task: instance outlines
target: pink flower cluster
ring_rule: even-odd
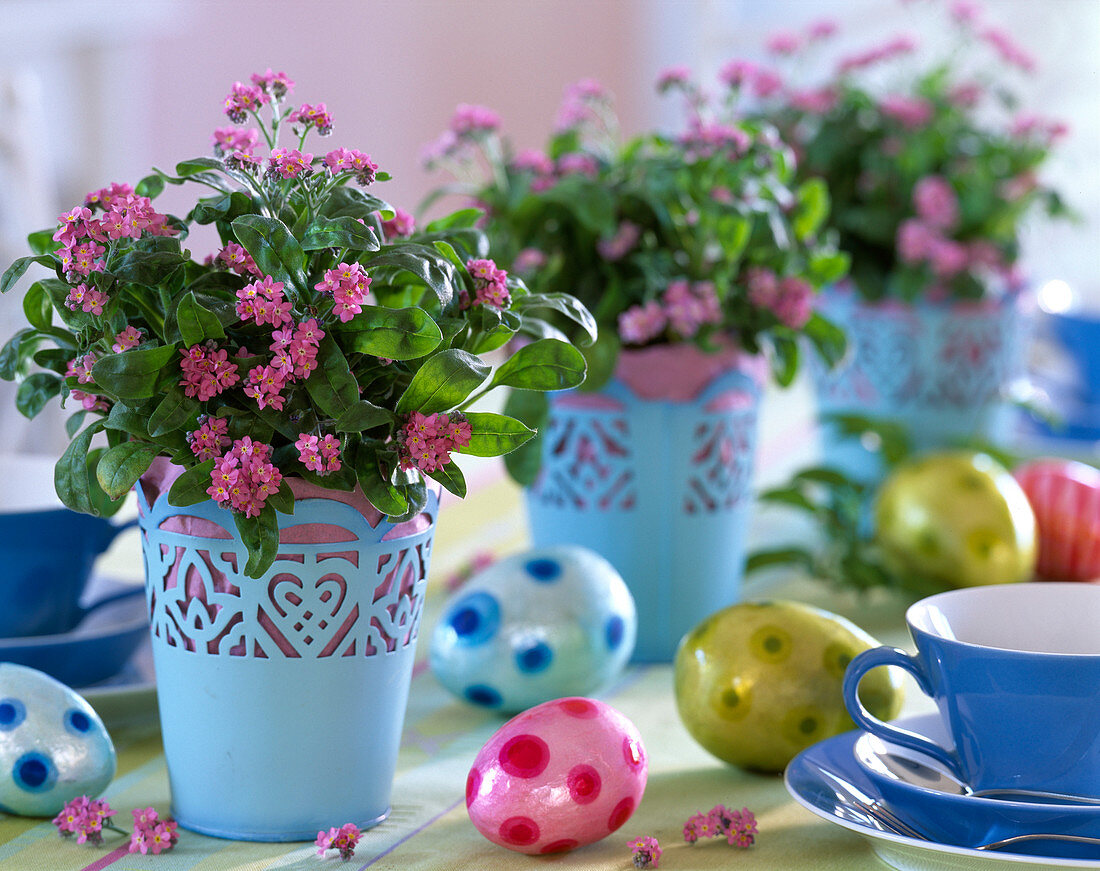
[[[106,800],[92,800],[87,795],[82,795],[65,804],[53,821],[62,837],[77,836],[77,842],[82,844],[88,842],[99,846],[103,841],[103,830],[108,829],[123,834],[127,833],[112,824],[114,813]],[[155,855],[168,850],[176,845],[179,839],[177,823],[170,818],[161,820],[153,807],[132,810],[134,826],[128,848],[129,852],[146,854],[151,850]]]
[[[959,209],[956,195],[950,183],[941,176],[925,176],[914,186],[913,201],[917,217],[903,222],[899,226],[896,243],[899,257],[903,263],[914,264],[927,263],[938,278],[946,280],[972,268],[1003,269],[1003,259],[995,245],[981,240],[967,244],[951,239],[948,235],[955,227],[959,218]]]
[[[555,125],[557,131],[561,132],[576,129],[587,124],[598,123],[610,104],[610,97],[602,85],[594,79],[584,79],[568,86],[558,112]]]
[[[627,843],[632,852],[632,862],[635,868],[641,869],[658,867],[660,857],[663,851],[657,838],[650,836],[637,838]]]
[[[212,140],[214,152],[217,156],[224,156],[236,152],[251,153],[258,143],[259,133],[254,129],[241,130],[231,127],[214,129]]]
[[[287,120],[291,123],[298,124],[307,129],[312,126],[322,136],[331,135],[333,127],[333,120],[324,103],[319,103],[315,105],[304,104],[289,114]]]
[[[244,321],[253,321],[258,325],[269,324],[276,328],[293,321],[291,314],[291,303],[284,298],[284,283],[274,281],[269,275],[264,277],[245,286],[236,292],[237,299],[236,313]]]
[[[77,836],[77,842],[81,844],[88,842],[97,845],[101,844],[103,839],[103,828],[110,825],[115,812],[106,800],[92,800],[87,795],[82,795],[65,804],[52,822],[58,828],[59,834],[63,837]]]
[[[94,287],[90,287],[82,283],[71,288],[65,302],[66,307],[73,312],[79,307],[83,311],[96,316],[102,315],[104,305],[109,301],[106,293]]]
[[[450,131],[457,136],[462,137],[481,135],[491,133],[499,129],[501,122],[500,115],[485,106],[467,104],[463,103],[457,106],[450,122]]]
[[[509,306],[511,301],[510,293],[507,287],[507,272],[497,267],[494,261],[490,259],[471,259],[466,262],[466,267],[474,281],[475,289],[475,296],[471,305],[481,304],[503,310]]]
[[[916,48],[916,41],[908,36],[900,35],[881,45],[860,53],[849,56],[841,60],[838,66],[838,73],[843,75],[913,52]]]
[[[258,365],[249,371],[247,384],[242,391],[249,397],[255,399],[259,408],[270,407],[281,412],[286,400],[283,391],[289,383],[308,379],[317,366],[317,356],[319,344],[326,334],[319,328],[316,319],[309,319],[300,323],[292,331],[287,325],[272,332],[272,342],[269,349],[274,356],[268,365]]]
[[[352,823],[348,823],[338,829],[330,828],[327,832],[319,830],[315,843],[318,849],[318,853],[322,858],[328,850],[338,850],[341,858],[345,861],[350,860],[358,843],[362,836],[361,830]]]
[[[181,358],[180,364],[182,377],[179,383],[188,397],[196,397],[201,401],[206,401],[236,384],[240,379],[237,365],[229,361],[227,350],[217,349],[212,341],[202,345],[194,345],[184,350],[180,350]]]
[[[326,434],[322,440],[316,434],[300,433],[295,445],[299,452],[299,459],[306,468],[323,475],[330,472],[338,471],[341,467],[340,453],[341,445],[340,441],[331,434]]]
[[[757,822],[754,815],[749,809],[733,810],[719,804],[706,813],[697,813],[688,819],[683,828],[684,840],[690,844],[696,843],[700,838],[715,837],[725,837],[730,846],[746,848],[754,844],[757,831]]]
[[[116,335],[111,346],[113,352],[118,353],[137,347],[142,338],[142,331],[130,325]]]
[[[660,300],[651,300],[644,304],[632,306],[618,316],[618,333],[624,343],[638,345],[644,344],[655,338],[668,327],[683,339],[693,338],[703,325],[722,323],[722,310],[712,282],[690,282],[682,279],[670,282]]]
[[[390,239],[411,236],[415,230],[415,219],[411,214],[398,207],[394,207],[394,218],[381,222],[386,239]]]
[[[254,85],[247,85],[238,81],[234,83],[224,102],[224,111],[228,118],[235,124],[245,124],[249,112],[255,112],[264,104],[270,101],[270,96],[262,89]]]
[[[676,88],[687,88],[691,82],[692,73],[690,68],[685,65],[675,65],[664,69],[658,74],[655,86],[658,92],[662,94]]]
[[[775,72],[744,60],[733,60],[724,65],[719,71],[719,80],[731,89],[740,89],[747,86],[756,97],[767,99],[781,91],[783,87],[783,79]]]
[[[516,155],[511,164],[512,170],[518,173],[531,173],[533,177],[530,183],[531,192],[539,193],[553,187],[560,178],[571,175],[586,175],[593,178],[599,173],[599,163],[591,155],[580,152],[569,152],[560,156],[556,162],[538,149],[524,149]]]
[[[359,184],[365,186],[374,182],[379,167],[372,160],[369,154],[341,147],[327,153],[324,158],[324,163],[334,175],[346,171],[354,172],[356,180]]]
[[[199,418],[200,425],[198,429],[187,434],[190,449],[200,462],[220,457],[232,443],[232,439],[228,435],[228,420],[204,415]]]
[[[270,462],[272,447],[262,442],[254,442],[250,437],[246,436],[233,442],[232,448],[218,459],[211,474],[212,484],[206,491],[213,500],[249,517],[254,517],[260,514],[268,497],[278,492],[282,479],[282,473]]]
[[[609,262],[613,262],[621,259],[634,248],[641,235],[641,228],[632,222],[624,220],[619,225],[613,237],[598,240],[596,244],[597,250],[601,257]]]
[[[434,413],[429,415],[413,412],[398,435],[398,443],[401,449],[401,467],[405,469],[417,468],[424,472],[434,472],[451,462],[450,452],[469,445],[472,435],[471,427],[465,415],[459,412],[452,412],[448,414]]]
[[[178,825],[172,818],[160,819],[157,812],[151,806],[143,809],[132,809],[134,825],[128,852],[146,854],[150,851],[155,855],[173,848],[179,840]]]
[[[545,253],[536,248],[531,247],[522,249],[517,255],[512,266],[516,272],[525,273],[531,272],[544,266],[547,261]]]
[[[688,128],[679,138],[691,158],[707,158],[727,151],[734,156],[742,156],[752,144],[751,136],[737,125],[705,120],[699,117],[693,117],[689,123]]]
[[[746,279],[749,300],[755,306],[772,312],[779,322],[792,329],[801,329],[809,320],[813,311],[812,298],[814,289],[808,282],[795,276],[780,277],[770,270],[758,267],[754,267],[747,272]]]
[[[239,244],[230,242],[218,252],[213,261],[218,265],[231,270],[238,275],[243,276],[248,275],[263,276],[251,255]]]
[[[1044,145],[1049,146],[1068,134],[1069,128],[1064,122],[1045,119],[1037,115],[1025,113],[1017,116],[1013,121],[1009,132],[1014,138],[1035,139]]]
[[[251,74],[251,84],[260,88],[264,95],[280,99],[293,91],[295,82],[288,77],[286,73],[281,71],[276,74],[269,67],[264,74]],[[268,103],[268,98],[262,101]]]
[[[306,177],[312,173],[312,165],[313,155],[309,153],[304,153],[297,149],[277,148],[272,151],[269,160],[268,174],[286,179]]]
[[[96,356],[90,352],[82,357],[78,357],[68,362],[66,372],[66,377],[75,377],[80,385],[93,382],[92,368],[96,360]],[[110,410],[107,400],[103,397],[76,389],[72,389],[71,394],[74,399],[80,402],[85,410],[105,413]]]
[[[995,49],[1003,61],[1024,71],[1030,73],[1035,71],[1037,66],[1036,61],[1032,57],[1013,41],[1011,37],[1003,31],[992,27],[983,30],[979,35],[984,41]]]
[[[933,114],[932,104],[925,99],[898,94],[890,94],[882,97],[879,103],[879,109],[885,115],[897,121],[904,127],[910,130],[918,128],[928,123]]]
[[[371,280],[361,263],[340,263],[336,268],[326,270],[323,280],[315,285],[315,289],[324,294],[331,294],[334,300],[334,312],[342,323],[346,323],[362,311],[362,305],[366,300]]]

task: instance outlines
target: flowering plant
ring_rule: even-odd
[[[827,21],[812,25],[806,33],[775,34],[767,45],[778,69],[733,59],[719,73],[730,108],[752,103],[754,116],[772,120],[799,154],[798,179],[820,178],[827,182],[832,203],[829,223],[840,234],[840,247],[852,256],[851,279],[863,299],[976,299],[1018,288],[1019,231],[1024,217],[1038,204],[1055,216],[1068,212],[1056,192],[1041,183],[1036,174],[1066,127],[1020,111],[1010,80],[1013,73],[1032,73],[1035,61],[1002,30],[983,23],[978,7],[968,0],[955,0],[950,7],[954,40],[939,41],[947,49],[940,57],[921,58],[916,40],[902,35],[868,50],[840,58],[827,79],[811,83],[797,80],[793,66],[826,68],[820,51],[836,27]],[[972,48],[991,56],[969,61]]]
[[[425,474],[461,497],[466,486],[452,453],[492,456],[509,452],[534,434],[508,415],[465,411],[478,398],[500,385],[539,391],[574,387],[584,378],[584,357],[535,315],[539,309],[561,311],[594,339],[593,318],[573,298],[535,295],[491,260],[473,211],[455,213],[416,231],[407,214],[361,189],[388,176],[363,152],[338,147],[319,157],[303,151],[307,135],[331,133],[333,120],[324,103],[294,107],[287,100],[295,83],[271,71],[234,84],[224,108],[235,125],[254,120],[257,128],[216,130],[213,156],[184,161],[171,174],[157,169],[134,188],[119,183],[89,194],[85,202],[61,217],[59,228],[30,235],[34,255],[17,260],[0,278],[0,290],[8,291],[34,262],[55,273],[30,285],[23,300],[29,323],[0,350],[0,377],[19,380],[17,406],[32,417],[55,395],[81,403],[67,424],[72,442],[55,468],[58,496],[76,511],[110,514],[155,458],[163,455],[185,468],[168,495],[177,507],[212,498],[230,510],[250,554],[245,573],[258,578],[273,561],[278,542],[276,511],[293,511],[289,475],[345,491],[358,486],[375,507],[393,518],[410,517],[426,504]],[[183,219],[157,212],[151,200],[168,185],[194,185],[209,189]],[[198,263],[182,245],[195,225],[212,225],[220,241],[217,252]],[[480,357],[522,330],[536,337],[493,368]],[[279,147],[279,134],[290,128],[295,147]],[[256,151],[261,134],[270,152],[265,158]],[[100,432],[107,445],[92,446]]]
[[[788,384],[795,374],[799,333],[835,351],[838,335],[812,311],[811,297],[815,288],[844,274],[846,259],[818,233],[829,206],[824,186],[817,180],[795,187],[792,153],[765,123],[709,123],[697,111],[683,136],[643,135],[619,145],[618,124],[609,96],[599,84],[587,79],[569,88],[547,151],[517,151],[499,134],[500,118],[483,107],[459,106],[445,135],[425,152],[426,165],[448,169],[458,181],[436,191],[427,203],[442,195],[463,192],[485,211],[485,228],[499,257],[543,294],[572,292],[596,315],[601,336],[589,356],[588,389],[596,389],[610,376],[618,349],[687,341],[712,351],[718,338],[727,335],[748,352],[771,351],[778,380]]]

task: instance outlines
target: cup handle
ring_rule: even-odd
[[[859,683],[868,671],[881,666],[897,666],[912,674],[923,694],[933,697],[928,680],[918,660],[899,648],[878,647],[861,652],[850,663],[845,672],[843,683],[843,695],[846,708],[856,724],[866,731],[894,744],[921,752],[946,765],[951,773],[960,779],[964,779],[959,760],[955,753],[944,748],[926,737],[884,722],[876,718],[866,709],[858,695]]]

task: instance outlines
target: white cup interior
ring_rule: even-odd
[[[1086,583],[1029,582],[954,590],[933,596],[916,603],[907,611],[907,619],[911,626],[931,635],[985,647],[1051,654],[1100,655],[1100,585]]]

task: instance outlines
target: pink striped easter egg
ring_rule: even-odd
[[[1026,493],[1036,516],[1038,528],[1039,550],[1036,574],[1041,580],[1084,581],[1100,579],[1100,470],[1084,463],[1058,458],[1044,458],[1027,462],[1016,469],[1014,475]]]

